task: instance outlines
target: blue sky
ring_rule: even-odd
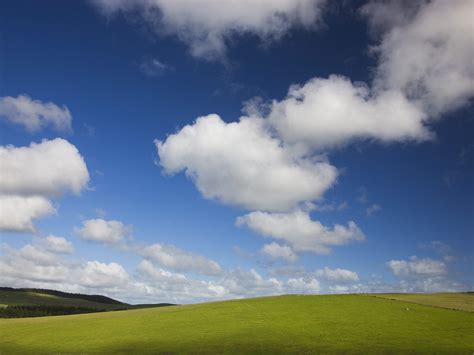
[[[0,210],[0,283],[10,286],[51,288],[77,292],[102,293],[133,302],[184,302],[285,293],[308,293],[467,290],[473,286],[473,244],[474,172],[472,31],[468,15],[472,2],[419,2],[403,7],[394,2],[357,2],[338,6],[321,0],[263,1],[250,5],[238,2],[130,1],[97,0],[78,2],[50,1],[5,1],[0,8]]]

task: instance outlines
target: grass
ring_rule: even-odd
[[[374,296],[395,300],[410,302],[432,306],[437,307],[460,310],[470,312],[474,312],[474,293],[447,293],[425,294],[407,294],[400,293],[396,294],[374,294]]]
[[[325,296],[282,296],[159,308],[142,309],[91,314],[23,319],[0,319],[0,354],[21,353],[124,353],[322,353],[464,353],[469,354],[474,351],[474,313],[440,308],[362,295],[329,295]]]
[[[58,299],[59,297],[54,295],[48,294],[37,292],[28,292],[28,294],[32,296],[36,296],[42,298]]]

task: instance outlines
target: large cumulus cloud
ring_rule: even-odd
[[[89,173],[83,158],[76,147],[66,140],[59,138],[51,140],[44,140],[39,143],[32,143],[28,146],[20,147],[9,145],[0,147],[0,230],[23,232],[30,232],[35,231],[34,220],[55,212],[51,199],[60,197],[63,193],[70,192],[77,195],[86,187],[89,180]]]

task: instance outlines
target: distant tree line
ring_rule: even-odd
[[[10,305],[5,307],[0,307],[0,318],[11,318],[34,317],[75,314],[98,312],[105,312],[105,309],[96,309],[87,307],[65,306],[37,305]]]
[[[105,296],[101,295],[90,295],[75,293],[69,293],[55,290],[34,288],[18,288],[4,287],[0,287],[0,291],[25,292],[35,292],[52,295],[64,298],[70,298],[81,299],[90,301],[94,302],[112,304],[126,304],[121,302]]]

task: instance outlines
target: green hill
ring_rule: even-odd
[[[82,313],[101,312],[107,311],[166,306],[172,304],[165,303],[150,305],[130,305],[102,295],[92,295],[68,293],[59,291],[43,289],[30,289],[28,288],[18,289],[6,287],[0,287],[0,318],[25,317]]]
[[[0,320],[0,354],[16,353],[27,354],[56,353],[217,353],[423,353],[471,354],[474,350],[474,313],[364,295],[342,295],[300,296],[294,295],[197,304],[180,306],[65,316]],[[460,293],[457,297],[472,297]]]
[[[427,305],[444,308],[453,309],[471,312],[474,312],[474,293],[470,292],[464,293],[447,293],[425,294],[411,294],[403,293],[381,294],[374,294],[374,296],[379,297],[400,301],[404,301]]]

